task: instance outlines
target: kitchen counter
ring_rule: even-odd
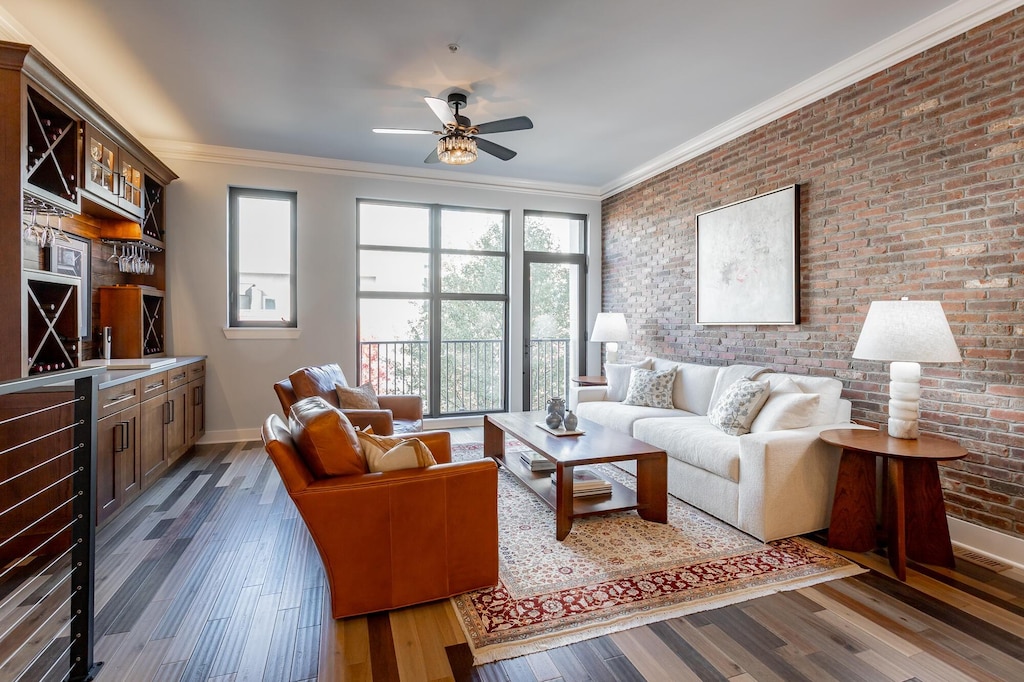
[[[196,356],[175,356],[175,362],[148,369],[120,369],[108,368],[97,376],[98,389],[104,389],[134,380],[139,379],[200,361],[205,360],[207,356],[203,355]]]

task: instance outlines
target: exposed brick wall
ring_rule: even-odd
[[[654,355],[709,364],[748,362],[781,371],[840,377],[859,421],[884,424],[888,394],[888,364],[850,359],[870,300],[900,298],[941,300],[965,360],[961,365],[923,366],[922,431],[954,438],[970,451],[968,458],[941,468],[949,514],[1024,538],[1024,134],[1024,9],[1019,9],[607,199],[603,205],[603,309],[626,312],[634,342],[622,346],[623,357]],[[801,185],[801,325],[695,326],[695,214],[793,183]]]

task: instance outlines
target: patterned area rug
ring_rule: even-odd
[[[562,543],[555,539],[554,511],[503,468],[498,481],[500,581],[497,586],[451,598],[477,664],[515,657],[662,620],[859,573],[862,569],[816,544],[799,538],[763,543],[669,495],[669,524],[646,523],[634,512],[574,520],[572,531]],[[481,444],[452,446],[455,461],[482,457]],[[633,489],[635,478],[612,465],[593,467]]]

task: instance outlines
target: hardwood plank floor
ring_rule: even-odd
[[[1024,680],[1024,571],[988,562],[973,563],[958,557],[956,570],[910,564],[907,584],[895,581],[883,555],[846,553],[869,569],[869,573],[651,625],[523,657],[476,667],[448,601],[339,621],[330,619],[320,559],[259,442],[201,446],[98,533],[97,542],[97,660],[104,661],[99,681],[192,680],[343,680],[361,681],[502,680],[509,681],[634,680]],[[480,428],[453,430],[454,442],[480,442]]]

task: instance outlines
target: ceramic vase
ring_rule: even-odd
[[[550,411],[547,415],[545,421],[548,427],[552,429],[556,429],[560,427],[562,422],[561,418],[555,411]]]
[[[573,431],[577,429],[578,423],[578,419],[576,415],[570,410],[568,410],[565,415],[563,421],[564,426],[567,431]]]
[[[558,415],[560,422],[565,415],[565,403],[563,398],[559,397],[552,397],[547,402],[547,410],[548,414],[555,413]]]

